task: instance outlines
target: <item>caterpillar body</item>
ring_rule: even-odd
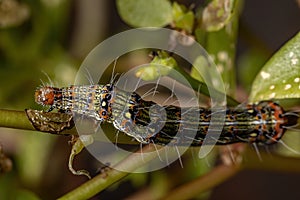
[[[114,127],[144,144],[150,143],[163,144],[167,144],[172,142],[178,145],[184,145],[201,146],[208,132],[211,116],[215,113],[208,109],[200,107],[181,108],[173,105],[161,106],[152,101],[147,101],[141,98],[141,96],[135,92],[126,92],[116,87],[112,84],[103,85],[93,84],[95,85],[74,86],[58,88],[47,86],[39,88],[35,91],[35,101],[44,106],[50,106],[50,110],[57,109],[60,111],[74,113],[90,117],[100,122],[104,122],[113,123]],[[286,115],[282,107],[273,101],[262,101],[255,104],[249,104],[243,107],[231,108],[226,109],[225,121],[219,120],[222,127],[221,133],[219,137],[211,137],[210,140],[219,145],[240,142],[246,142],[267,145],[276,143],[281,139],[287,128],[296,124],[297,120],[295,116]],[[196,113],[199,117],[196,119],[188,113]]]

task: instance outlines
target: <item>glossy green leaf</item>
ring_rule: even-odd
[[[256,78],[253,83],[250,97],[250,101],[258,101],[268,99],[279,99],[296,98],[300,98],[300,32],[282,47],[279,51],[275,53],[272,57],[265,65],[258,74]]]
[[[134,27],[162,27],[172,22],[172,7],[169,1],[165,0],[149,0],[151,1],[145,0],[117,0],[117,8],[120,15],[123,20],[128,24]]]

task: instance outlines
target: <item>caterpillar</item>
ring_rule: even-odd
[[[182,108],[172,105],[161,106],[152,101],[146,101],[140,95],[135,92],[128,92],[118,88],[113,84],[102,85],[94,84],[93,85],[73,86],[60,88],[45,86],[38,88],[35,92],[35,101],[44,106],[50,106],[49,110],[56,109],[62,112],[79,114],[90,117],[100,122],[105,122],[112,123],[116,129],[134,138],[139,142],[143,144],[153,143],[165,145],[163,144],[173,143],[177,145],[182,145],[201,146],[208,132],[211,118],[215,113],[210,109],[199,107]],[[209,140],[219,145],[241,142],[245,142],[266,145],[277,143],[283,136],[287,128],[296,125],[298,116],[289,114],[278,104],[272,101],[262,101],[257,103],[235,108],[226,108],[225,113],[225,120],[222,124],[222,129],[219,137],[210,136]],[[196,120],[190,113],[196,114],[199,116]]]

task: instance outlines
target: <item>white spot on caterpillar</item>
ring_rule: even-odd
[[[126,118],[129,119],[131,118],[131,114],[128,112],[126,112],[125,115]]]
[[[298,77],[294,79],[294,82],[297,83],[300,81],[300,78]]]
[[[291,58],[294,56],[294,52],[290,52],[289,55],[290,59]]]
[[[276,87],[273,85],[272,85],[270,86],[270,90],[272,90]]]
[[[275,92],[271,93],[269,96],[270,98],[274,98],[276,94]]]
[[[285,82],[286,84],[286,80],[282,80],[283,85]]]
[[[271,75],[268,73],[263,71],[259,74],[261,75],[263,79],[267,79],[270,78]]]
[[[292,87],[291,84],[286,84],[284,90],[287,90],[291,88]]]

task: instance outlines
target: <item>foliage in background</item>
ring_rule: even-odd
[[[1,108],[20,109],[37,106],[33,103],[33,92],[36,87],[41,84],[40,77],[45,82],[50,82],[42,71],[49,75],[59,85],[67,85],[72,83],[80,62],[70,54],[68,42],[71,2],[66,0],[52,2],[44,0],[36,2],[26,1],[19,5],[14,0],[0,1],[1,6],[4,2],[12,2],[11,10],[4,16],[0,6],[0,23],[1,27],[0,34],[0,102]],[[194,9],[189,8],[176,2],[172,2],[165,0],[117,0],[116,5],[120,16],[127,24],[133,27],[142,27],[149,26],[162,27],[166,26],[180,31],[195,38],[208,52],[222,74],[228,94],[234,97],[236,93],[236,68],[235,64],[239,17],[241,5],[240,1],[230,0],[213,0]],[[300,68],[300,35],[299,33],[285,45],[259,70],[260,66],[250,66],[249,70],[238,78],[250,80],[245,82],[245,86],[251,88],[250,101],[255,101],[273,98],[282,99],[299,98],[300,94],[299,84]],[[7,199],[12,194],[14,198],[20,196],[27,199],[37,199],[36,195],[28,190],[23,190],[18,182],[23,182],[23,185],[35,188],[43,181],[43,171],[48,162],[48,157],[53,144],[53,136],[39,135],[33,132],[18,136],[13,140],[18,141],[14,146],[17,155],[15,164],[18,170],[6,176],[0,177],[0,198]],[[203,162],[199,161],[201,170],[188,170],[192,173],[182,174],[181,178],[187,180],[205,173],[211,169]],[[141,177],[132,176],[128,179],[138,186],[146,182],[145,174]],[[162,175],[153,173],[151,178],[157,182],[167,181]],[[191,76],[201,81],[203,79],[191,68]],[[261,65],[255,54],[250,60],[255,65]],[[258,74],[252,85],[249,74]],[[187,170],[192,164],[193,160],[187,158]],[[212,155],[208,159],[213,160],[216,155]],[[20,15],[14,15],[10,13],[20,13]],[[201,57],[196,61],[201,63]],[[15,190],[19,192],[12,193]]]

